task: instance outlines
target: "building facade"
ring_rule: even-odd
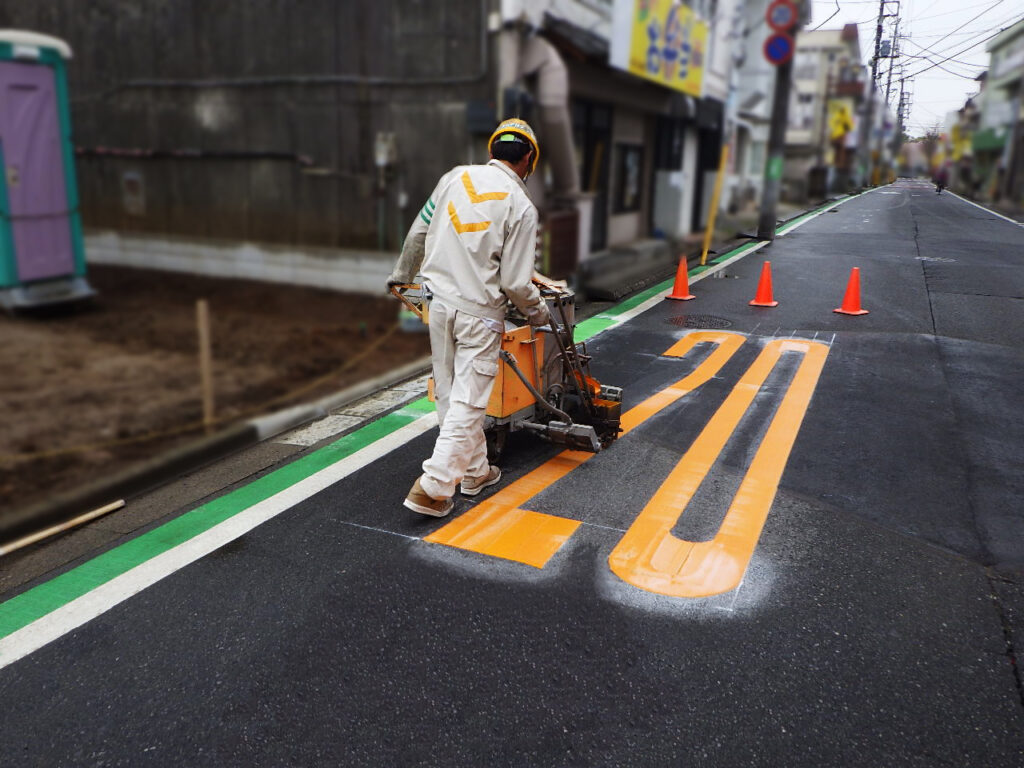
[[[985,98],[978,132],[975,136],[976,152],[983,164],[978,170],[983,181],[982,186],[992,198],[1005,198],[1017,204],[1024,204],[1024,19],[1002,31],[989,45],[990,63],[984,89]]]
[[[277,247],[392,253],[439,176],[455,164],[485,161],[487,137],[502,118],[519,114],[537,125],[542,148],[543,171],[531,180],[531,190],[558,251],[546,264],[559,273],[592,255],[656,238],[679,238],[703,227],[720,155],[732,59],[731,24],[742,4],[737,0],[695,0],[680,9],[669,0],[360,0],[356,2],[236,0],[207,4],[96,0],[82,7],[54,0],[0,7],[0,25],[62,35],[78,54],[69,80],[83,219],[89,230],[134,236],[138,250],[146,238],[259,243],[261,258]],[[652,16],[636,29],[650,33],[664,65],[689,66],[686,88],[627,72],[610,62],[615,13]]]

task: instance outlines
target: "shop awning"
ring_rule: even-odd
[[[988,128],[974,134],[972,141],[972,147],[975,152],[988,152],[1000,150],[1004,147],[1006,139],[1006,131],[1004,130],[998,132],[994,129]]]

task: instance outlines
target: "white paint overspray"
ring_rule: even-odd
[[[602,599],[639,612],[690,620],[725,621],[753,618],[763,610],[775,585],[775,573],[770,559],[756,551],[752,557],[741,585],[730,592],[703,598],[683,598],[666,596],[640,589],[621,580],[605,566],[614,544],[610,543],[602,553],[601,564],[606,567],[595,569],[594,578],[595,591]]]
[[[523,563],[421,540],[412,544],[409,551],[410,557],[424,563],[475,578],[502,584],[527,584],[534,585],[552,583],[566,576],[568,562],[580,537],[577,531],[551,558],[542,569]],[[457,509],[459,515],[467,510]]]

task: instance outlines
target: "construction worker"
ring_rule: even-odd
[[[486,408],[498,370],[498,357],[508,301],[512,302],[532,326],[543,326],[549,322],[549,309],[532,282],[536,244],[538,215],[523,182],[536,168],[540,151],[532,128],[521,119],[504,120],[489,139],[490,161],[485,165],[458,166],[443,176],[411,227],[388,285],[415,282],[417,273],[429,296],[429,324],[435,397],[440,427],[434,450],[404,501],[404,506],[423,515],[442,517],[451,513],[456,485],[464,495],[475,495],[500,480],[500,469],[488,463],[483,426]]]

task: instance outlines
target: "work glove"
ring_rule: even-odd
[[[550,321],[550,313],[547,304],[542,302],[538,305],[527,309],[526,314],[527,320],[530,326],[538,327],[548,325]]]

